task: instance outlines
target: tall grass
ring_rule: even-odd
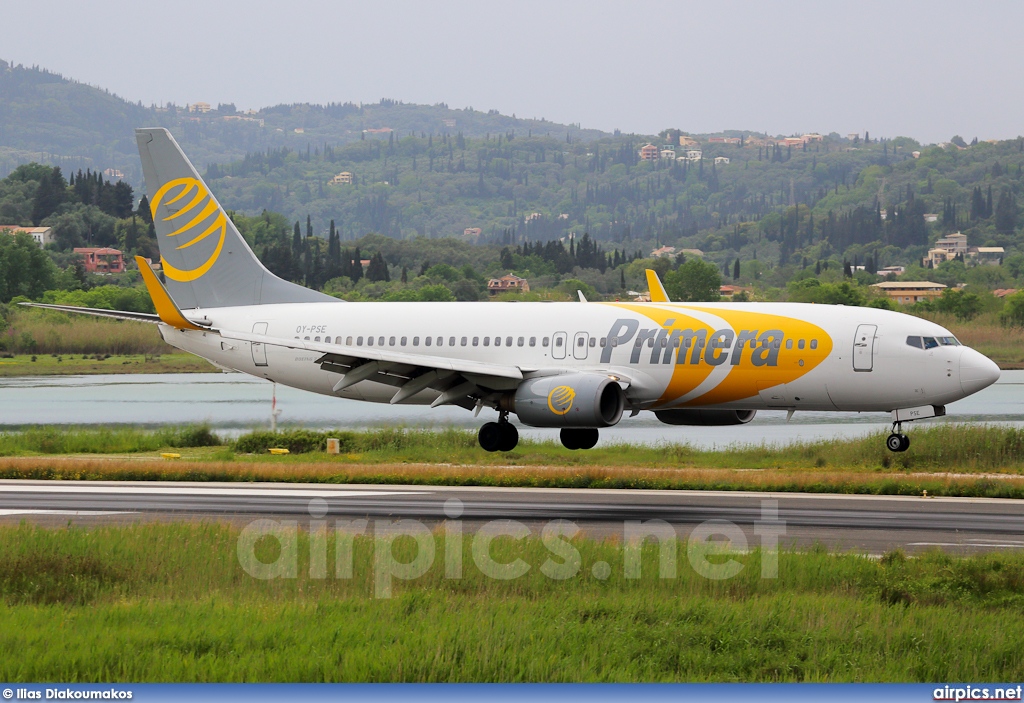
[[[926,313],[921,316],[945,327],[954,333],[962,343],[976,349],[991,358],[1003,367],[1024,367],[1024,327],[1006,327],[1001,324],[998,313],[985,313],[969,321],[958,320],[952,313]]]
[[[34,427],[21,431],[0,433],[0,457],[29,453],[48,454],[116,454],[154,451],[165,448],[204,447],[220,445],[222,441],[206,426],[171,427],[149,430],[127,427],[107,427],[95,429],[52,427]]]
[[[206,427],[153,431],[129,428],[100,430],[36,428],[27,432],[0,434],[0,456],[14,457],[0,460],[0,478],[50,480],[260,481],[584,488],[757,490],[902,495],[931,495],[1024,498],[1024,430],[1002,426],[963,426],[948,424],[914,430],[911,452],[894,456],[882,447],[883,434],[861,439],[824,441],[782,446],[741,447],[716,451],[699,450],[683,445],[644,446],[612,445],[585,452],[570,452],[552,442],[524,441],[513,453],[489,454],[480,450],[472,433],[454,429],[438,432],[394,428],[365,432],[312,432],[252,433],[225,445]],[[152,453],[169,447],[192,447],[179,462],[127,461],[122,453]],[[327,455],[321,451],[328,435],[341,439],[342,455]],[[265,450],[272,445],[311,453],[272,457]],[[51,459],[54,454],[111,454],[119,456]]]
[[[155,354],[174,353],[174,349],[163,342],[155,325],[140,322],[120,321],[83,315],[71,315],[55,311],[14,307],[10,309],[5,329],[0,321],[0,350],[20,354]]]
[[[352,578],[310,578],[308,534],[298,533],[297,578],[258,580],[245,573],[237,560],[238,528],[207,524],[148,525],[112,528],[47,530],[26,526],[0,528],[0,677],[7,681],[865,681],[1020,680],[1024,675],[1024,651],[1019,634],[1024,626],[1024,555],[1003,553],[962,559],[934,553],[910,560],[895,552],[880,561],[822,551],[780,554],[777,579],[761,579],[760,552],[730,555],[744,567],[736,577],[724,580],[704,579],[689,565],[685,544],[676,544],[677,577],[658,578],[658,548],[651,543],[643,550],[640,579],[625,579],[621,544],[575,538],[582,569],[568,580],[548,580],[539,569],[552,555],[537,538],[495,540],[490,555],[501,563],[521,559],[531,568],[522,577],[502,581],[483,576],[472,557],[469,530],[462,546],[462,578],[445,578],[443,535],[435,535],[437,559],[423,576],[411,581],[394,580],[392,599],[374,598],[374,541],[355,539]],[[395,560],[410,562],[416,546],[406,537],[394,542]],[[594,577],[591,567],[602,562],[611,566],[608,579]],[[327,536],[328,574],[333,574],[335,539]],[[273,560],[277,546],[257,544],[261,559]]]

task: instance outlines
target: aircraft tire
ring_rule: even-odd
[[[512,424],[507,422],[499,423],[501,431],[501,443],[498,451],[507,452],[512,451],[517,446],[519,439],[519,434],[517,428]]]
[[[565,428],[560,431],[560,439],[563,445],[569,450],[589,449],[593,448],[597,443],[599,439],[599,431],[594,428]]]
[[[901,435],[901,447],[900,452],[904,452],[908,450],[910,446],[910,440],[909,436],[905,435]]]
[[[503,445],[503,432],[500,424],[495,422],[488,422],[481,427],[478,433],[478,440],[480,445],[485,451],[492,452],[499,451]]]
[[[578,430],[580,439],[579,440],[580,449],[592,449],[597,443],[599,439],[599,430],[595,428],[584,429]]]
[[[903,451],[903,444],[902,435],[893,433],[888,436],[886,440],[886,445],[889,450],[893,452],[899,452]]]

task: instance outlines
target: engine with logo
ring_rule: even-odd
[[[610,427],[620,421],[625,405],[625,396],[619,384],[607,376],[594,374],[572,373],[523,381],[514,394],[510,410],[515,412],[522,423],[535,427],[582,428]]]

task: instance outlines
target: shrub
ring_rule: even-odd
[[[341,452],[349,452],[353,450],[355,445],[353,433],[320,432],[309,430],[299,429],[280,432],[256,431],[240,436],[235,443],[235,451],[242,453],[266,453],[271,447],[280,447],[287,448],[291,453],[326,452],[326,441],[328,437],[336,437],[341,440]]]

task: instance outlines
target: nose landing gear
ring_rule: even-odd
[[[492,452],[501,451],[505,452],[512,451],[518,444],[519,436],[516,427],[509,422],[507,412],[501,412],[498,422],[487,422],[480,429],[478,435],[479,444],[485,451]]]
[[[886,439],[886,445],[889,450],[893,452],[906,452],[910,445],[910,438],[901,432],[901,427],[902,423],[896,421],[893,425],[892,432]]]

